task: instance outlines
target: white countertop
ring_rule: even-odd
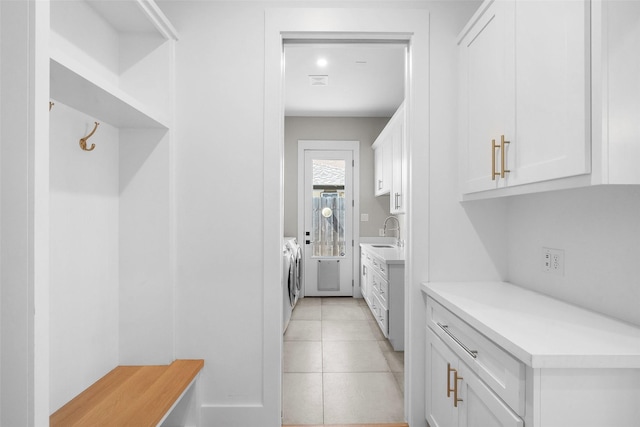
[[[360,243],[360,247],[375,255],[384,260],[388,264],[404,264],[405,260],[405,254],[404,247],[398,247],[393,244],[379,243]],[[377,246],[394,246],[391,248],[375,247]]]
[[[640,328],[523,288],[505,282],[469,282],[465,283],[427,283],[422,285],[423,291],[508,352],[532,368],[640,368]]]

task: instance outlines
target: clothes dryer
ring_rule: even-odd
[[[294,237],[285,237],[282,250],[283,258],[282,290],[283,300],[283,333],[285,332],[291,318],[292,312],[299,297],[300,291],[300,279],[301,249]]]

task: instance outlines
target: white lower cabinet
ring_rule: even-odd
[[[431,427],[467,426],[490,427],[520,427],[524,425],[523,420],[510,409],[474,372],[470,367],[466,364],[429,328],[427,328],[427,372],[428,384],[426,397],[427,421]]]
[[[429,283],[422,288],[427,293],[425,375],[425,417],[431,427],[469,426],[486,427],[640,427],[640,328],[601,315],[507,283],[495,282],[471,282],[467,283]]]
[[[381,254],[371,249],[372,245],[361,244],[361,292],[374,318],[385,338],[387,338],[395,351],[404,351],[404,264],[382,258]],[[394,249],[394,253],[400,249]]]

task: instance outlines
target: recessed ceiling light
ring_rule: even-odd
[[[316,63],[319,67],[325,67],[328,63],[328,61],[324,58],[319,58]]]

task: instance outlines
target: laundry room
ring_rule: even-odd
[[[0,0],[0,426],[138,425],[254,427],[384,424],[395,427],[479,425],[483,427],[637,427],[640,394],[640,128],[640,1],[617,0],[358,0],[339,2],[327,0]],[[339,64],[367,88],[358,94]],[[343,96],[332,107],[325,95],[335,88]],[[380,107],[374,97],[394,92]],[[378,69],[385,79],[370,80]]]

